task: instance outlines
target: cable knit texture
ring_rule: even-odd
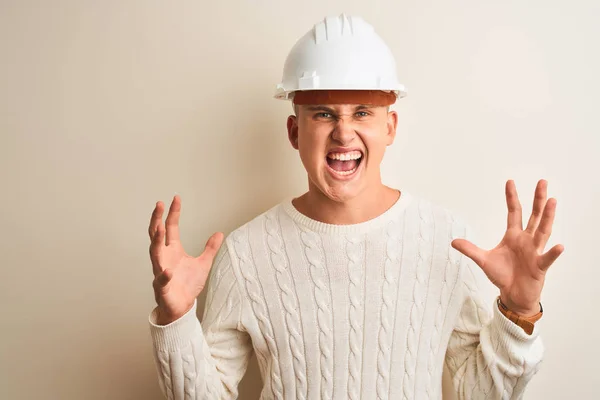
[[[346,246],[346,252],[349,261],[348,266],[348,275],[349,285],[348,289],[349,311],[349,330],[348,389],[348,398],[354,400],[360,398],[360,376],[362,369],[362,356],[364,309],[363,270],[364,250],[360,244],[365,240],[357,235],[348,235]]]
[[[443,367],[447,365],[459,399],[520,399],[527,384],[539,369],[543,354],[538,321],[531,336],[502,315],[494,303],[490,308],[482,299],[479,267],[451,247],[452,239],[471,236],[467,226],[449,210],[404,192],[389,210],[369,221],[353,225],[332,225],[313,220],[299,213],[288,199],[228,235],[214,262],[207,288],[207,300],[201,324],[196,316],[196,306],[178,320],[166,326],[156,326],[156,309],[150,316],[150,329],[161,391],[169,399],[235,399],[238,395],[238,384],[245,372],[252,352],[256,353],[263,382],[262,399],[440,399]]]

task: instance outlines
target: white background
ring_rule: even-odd
[[[374,25],[396,56],[399,75],[409,94],[397,106],[400,118],[396,143],[389,150],[383,164],[385,183],[438,202],[462,215],[479,235],[479,246],[493,248],[504,233],[506,216],[504,186],[506,179],[515,179],[528,218],[536,182],[541,178],[549,180],[549,193],[559,201],[551,245],[562,242],[567,250],[550,270],[542,298],[545,309],[542,334],[547,350],[543,368],[527,388],[526,399],[590,399],[599,397],[596,378],[598,356],[598,239],[600,188],[598,180],[600,64],[600,1],[319,1],[81,1],[0,1],[0,228],[0,330],[0,399],[160,399],[146,318],[153,307],[147,231],[148,219],[157,199],[168,202],[176,192],[183,196],[182,235],[187,251],[197,255],[210,234],[218,230],[227,233],[289,195],[301,194],[307,187],[303,166],[286,139],[285,120],[291,109],[289,103],[271,99],[286,56],[293,43],[325,15],[358,14]],[[254,363],[242,386],[242,399],[256,399],[261,384]]]

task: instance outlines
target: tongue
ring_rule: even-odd
[[[327,160],[330,167],[335,170],[338,171],[348,171],[354,169],[357,165],[357,160],[348,160],[346,161],[329,159],[329,157]]]

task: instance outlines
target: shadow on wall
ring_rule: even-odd
[[[215,107],[236,109],[235,122],[225,121],[223,129],[229,131],[220,138],[207,138],[209,144],[203,142],[198,146],[207,146],[212,150],[194,162],[193,170],[189,172],[190,188],[198,187],[198,181],[202,179],[198,171],[215,171],[210,174],[218,174],[218,181],[209,194],[199,192],[194,195],[201,199],[205,210],[215,209],[226,210],[226,217],[219,213],[206,212],[198,216],[206,226],[216,226],[227,234],[275,205],[298,190],[299,186],[304,190],[307,186],[305,174],[299,183],[298,174],[302,167],[297,151],[292,148],[287,139],[286,122],[289,111],[273,105],[274,99],[255,100],[257,96],[254,92],[254,99],[249,93],[242,99],[238,93],[235,105],[229,100],[220,101]]]

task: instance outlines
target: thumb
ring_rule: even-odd
[[[154,285],[155,289],[161,290],[162,289],[169,283],[173,276],[173,272],[169,269],[165,269],[157,276],[156,277],[154,281]]]
[[[484,263],[485,255],[485,251],[466,239],[456,239],[451,242],[453,248],[471,259],[478,265],[481,267]]]
[[[221,232],[217,232],[211,236],[206,243],[205,248],[203,252],[199,257],[206,259],[212,263],[212,261],[216,255],[222,244],[225,236]]]

